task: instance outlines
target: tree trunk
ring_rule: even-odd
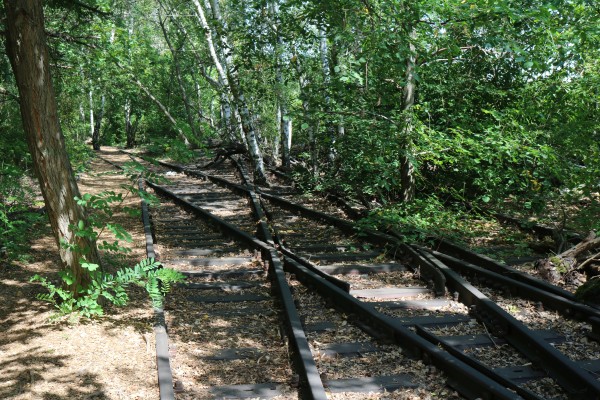
[[[272,148],[273,159],[275,166],[281,165],[279,158],[280,148],[280,144],[283,144],[281,139],[282,119],[281,105],[278,100],[276,108],[275,120],[276,124],[276,136],[273,141]]]
[[[217,80],[213,79],[203,68],[204,61],[200,56],[200,51],[190,39],[186,43],[191,48],[191,52],[195,59],[198,67],[198,71],[213,88],[219,93],[221,106],[221,128],[226,135],[233,144],[238,140],[234,129],[233,118],[233,114],[230,100],[228,96],[229,92],[222,80],[222,75],[218,74]],[[165,2],[160,2],[172,22],[184,37],[189,37],[187,30],[178,19],[176,10],[169,8]],[[202,113],[201,94],[200,87],[196,80],[196,87],[198,106],[198,116],[200,120],[206,119]],[[214,121],[209,117],[211,127],[214,127]],[[196,8],[198,5],[195,2]],[[201,26],[204,26],[201,21]]]
[[[198,137],[190,105],[187,94],[182,77],[178,54],[177,51],[172,44],[170,40],[163,20],[159,17],[159,23],[162,29],[163,35],[172,55],[173,59],[173,63],[175,68],[175,72],[178,83],[180,90],[186,114],[187,121],[191,131],[193,137],[196,138]]]
[[[94,111],[93,90],[93,85],[91,77],[89,80],[89,92],[88,90],[89,105],[90,115],[89,113],[90,132],[90,136],[93,137],[95,124],[94,121]]]
[[[100,108],[96,116],[95,121],[93,125],[92,138],[92,143],[93,149],[97,151],[100,150],[100,134],[101,126],[104,114],[105,106],[105,102],[106,100],[105,95],[102,95]]]
[[[303,118],[306,122],[306,128],[308,132],[311,163],[310,168],[313,177],[316,178],[319,172],[318,165],[318,149],[316,141],[317,124],[315,123],[310,111],[310,107],[307,94],[303,94],[306,92],[308,84],[303,74],[299,59],[295,53],[295,68],[298,75],[300,92],[301,92],[303,114]]]
[[[405,115],[405,127],[403,151],[400,162],[401,164],[401,182],[402,200],[405,202],[410,202],[414,200],[416,188],[416,183],[414,175],[414,166],[411,160],[414,148],[413,137],[414,124],[412,110],[415,100],[416,83],[415,74],[415,64],[416,60],[414,44],[412,42],[416,33],[413,28],[410,36],[409,53],[406,62],[406,71],[405,76],[406,82],[403,91],[403,111]]]
[[[325,94],[325,111],[329,113],[331,110],[331,98],[328,93],[331,80],[331,72],[329,60],[329,48],[325,31],[323,30],[319,30],[319,34],[320,40],[319,45],[322,71]],[[337,157],[335,148],[336,140],[336,130],[332,125],[328,124],[326,128],[330,141],[328,152],[329,161],[333,163]]]
[[[133,115],[131,101],[128,97],[125,102],[124,109],[125,122],[126,142],[126,148],[130,149],[135,146],[135,134],[137,129],[137,125],[139,118],[136,119],[135,123],[132,123],[132,119]]]
[[[233,98],[240,117],[245,139],[253,166],[254,178],[257,183],[267,183],[265,170],[261,152],[258,143],[257,136],[245,98],[244,94],[240,87],[237,69],[233,64],[231,49],[223,31],[218,35],[221,43],[221,47],[225,53],[224,59],[227,71],[223,67],[212,38],[211,30],[206,18],[203,7],[198,0],[193,0],[199,20],[203,29],[209,50],[220,80],[225,88],[229,90]],[[215,21],[220,24],[222,23],[218,2],[212,1],[212,10]]]
[[[292,133],[292,120],[287,112],[287,108],[282,107],[281,135],[282,147],[282,166],[288,169],[291,165],[291,155]]]
[[[281,165],[285,168],[290,168],[290,153],[292,138],[292,119],[288,112],[288,103],[284,92],[285,84],[282,71],[284,62],[283,49],[283,39],[279,30],[280,23],[279,18],[279,7],[278,0],[274,0],[271,4],[271,16],[277,21],[274,26],[275,32],[276,71],[278,110],[277,121],[277,130],[279,137],[275,139],[274,147],[278,153],[279,147],[279,138],[281,142]],[[274,154],[276,160],[278,155]]]
[[[80,195],[66,150],[65,143],[58,118],[56,101],[50,75],[42,5],[40,1],[30,0],[4,0],[4,5],[7,15],[6,43],[7,51],[15,77],[20,96],[20,107],[24,131],[33,162],[34,171],[39,181],[49,219],[59,250],[62,263],[73,273],[74,281],[70,288],[76,294],[79,287],[89,283],[89,274],[79,263],[84,255],[88,262],[99,263],[96,245],[90,238],[75,236],[71,228],[86,219],[84,211],[73,198]],[[75,246],[74,248],[64,248],[63,242]]]

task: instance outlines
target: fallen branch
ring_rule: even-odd
[[[600,253],[596,253],[596,254],[586,260],[579,265],[578,269],[582,270],[587,264],[589,264],[594,261],[600,261]]]
[[[243,154],[247,153],[247,149],[243,144],[239,143],[234,143],[229,146],[225,148],[221,148],[217,150],[215,158],[209,163],[203,166],[197,166],[202,169],[203,169],[220,165],[224,161],[229,157],[236,154]]]
[[[553,283],[557,282],[565,275],[572,272],[582,272],[586,266],[588,266],[600,253],[590,258],[588,253],[599,248],[600,248],[600,237],[596,237],[595,232],[591,232],[588,236],[579,243],[565,251],[552,257],[536,261],[535,267],[539,272],[542,277]]]

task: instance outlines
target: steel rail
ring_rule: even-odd
[[[390,244],[402,254],[408,254],[411,258],[414,264],[420,267],[422,275],[433,282],[434,291],[438,297],[445,294],[445,278],[441,272],[426,262],[421,255],[414,251],[394,237],[371,229],[359,228],[355,223],[338,218],[309,208],[274,195],[259,191],[260,196],[282,207],[292,211],[299,212],[306,217],[326,222],[349,234],[357,234],[361,235],[368,241],[375,244],[382,245]]]
[[[485,314],[491,315],[491,320],[495,322],[501,321],[500,329],[507,341],[538,365],[544,365],[549,374],[571,394],[577,396],[582,395],[600,397],[600,384],[593,375],[581,368],[574,362],[544,341],[528,328],[487,298],[475,288],[466,283],[460,276],[456,275],[435,258],[421,250],[416,250],[427,259],[431,265],[443,272],[451,285],[460,290],[463,296],[469,292],[466,301],[472,303],[466,305],[475,305],[476,309],[485,310]],[[530,294],[529,285],[517,285],[522,280],[527,282],[536,281],[525,275],[506,267],[500,269],[508,275],[515,276],[517,280],[504,279],[503,282],[514,288],[518,287],[523,292]],[[325,214],[313,210],[305,209],[303,212],[319,219],[330,221],[342,229],[348,229],[348,225],[344,220],[325,218]],[[551,287],[549,293],[538,289],[536,294],[553,299],[562,297],[551,294],[563,291],[559,288]],[[548,289],[548,283],[537,281],[536,285]],[[582,309],[595,314],[591,308],[579,305],[578,309]],[[499,265],[492,259],[483,259],[495,267]],[[484,325],[488,316],[477,315]],[[273,201],[276,196],[260,193]],[[522,391],[528,399],[532,393],[528,391]],[[511,388],[518,387],[518,385],[510,384]],[[573,302],[569,302],[571,306],[578,306]],[[412,246],[408,246],[409,253]],[[545,366],[548,362],[551,366]],[[504,383],[504,379],[499,380]]]
[[[147,181],[148,185],[158,192],[166,195],[182,205],[221,227],[224,233],[233,238],[244,243],[249,247],[260,250],[262,254],[269,262],[269,272],[279,298],[283,305],[284,319],[292,347],[292,353],[295,357],[292,360],[299,373],[299,382],[303,392],[303,398],[311,400],[326,400],[327,396],[303,329],[301,322],[294,304],[292,295],[286,280],[283,265],[273,246],[240,230],[234,225],[218,217],[198,206],[181,198],[167,188]]]
[[[355,298],[342,288],[337,287],[335,293],[340,293],[343,299],[342,304],[351,304],[350,311],[356,312],[357,308],[361,310],[367,310],[365,315],[361,315],[369,321],[377,320],[379,316],[383,320],[390,321],[389,317],[379,313],[370,305]],[[304,268],[309,272],[301,276],[305,277],[312,276],[313,280],[317,274],[311,269],[312,265],[302,265],[303,258],[297,256],[282,245],[279,250],[283,252],[285,263],[294,268],[295,273]],[[412,335],[414,340],[418,341],[419,336],[414,334],[408,329],[400,325],[396,325],[387,331],[391,333],[390,337],[398,342],[399,337],[406,335]],[[263,207],[265,212],[267,212],[266,207],[258,201],[253,190],[249,189],[252,197],[252,203],[257,215],[263,216]],[[265,223],[263,226],[265,237],[269,239],[269,242],[275,241],[281,245],[282,241],[277,232],[273,236]],[[425,352],[425,358],[444,365],[445,357],[436,357],[437,354]],[[250,182],[246,172],[241,164],[236,162],[243,179],[248,183]],[[323,295],[330,296],[332,295],[327,290],[319,292]],[[333,283],[326,280],[321,280],[329,285]],[[334,305],[339,306],[338,302],[334,300]],[[421,348],[419,352],[426,350]],[[471,367],[466,364],[466,368]],[[248,184],[249,188],[252,185]]]
[[[591,324],[592,330],[590,337],[596,341],[600,341],[600,311],[595,308],[546,291],[535,286],[531,286],[519,280],[514,280],[508,277],[456,258],[440,252],[430,251],[433,255],[445,263],[453,269],[457,270],[462,274],[477,276],[486,280],[483,284],[490,286],[502,285],[508,289],[511,294],[516,294],[520,297],[535,301],[540,301],[544,307],[550,308],[567,316],[577,319],[584,319]]]
[[[153,307],[154,317],[155,351],[156,355],[157,377],[160,400],[172,400],[175,398],[173,377],[170,365],[169,348],[169,341],[167,327],[165,319],[163,307]],[[140,195],[141,218],[144,230],[146,245],[146,252],[147,258],[156,259],[156,254],[154,248],[154,238],[148,205],[145,199]],[[96,156],[119,170],[123,170],[123,167],[103,157],[96,155]],[[140,192],[145,192],[144,181],[141,177],[138,181],[138,188]]]
[[[267,218],[262,210],[262,206],[258,204],[260,200],[257,195],[253,190],[250,181],[241,169],[242,165],[238,163],[238,167],[242,173],[242,177],[247,183],[247,187],[234,183],[222,178],[213,176],[202,172],[185,168],[175,164],[160,162],[164,166],[175,169],[190,176],[203,179],[207,179],[218,185],[229,189],[241,195],[249,197],[251,201],[257,203],[254,207],[254,213],[259,222],[257,225],[257,234],[260,228]],[[287,255],[292,257],[315,273],[330,281],[330,282],[346,291],[350,291],[350,286],[348,283],[319,270],[314,264],[302,257],[295,255],[290,251],[281,243],[277,243],[277,248]],[[262,228],[263,235],[259,234],[259,237],[266,239],[264,234],[269,228]],[[269,240],[264,241],[274,244],[272,236]]]
[[[483,398],[490,399],[514,399],[519,397],[501,385],[472,368],[430,342],[419,336],[403,325],[396,319],[379,312],[369,303],[363,302],[315,274],[294,260],[286,257],[284,261],[287,270],[295,275],[299,281],[315,290],[324,297],[331,299],[335,306],[350,314],[355,314],[359,317],[360,321],[394,341],[412,356],[421,358],[427,362],[431,362],[448,376],[450,385],[467,398],[472,399]]]
[[[562,386],[573,398],[600,399],[600,383],[595,376],[578,365],[542,339],[536,332],[532,331],[491,300],[472,285],[464,280],[460,275],[431,254],[426,248],[418,249],[423,256],[443,272],[447,279],[448,286],[454,291],[459,292],[459,300],[473,310],[476,318],[490,328],[492,332],[505,339],[540,368],[544,370]]]
[[[266,193],[257,188],[255,194],[293,212],[297,212],[311,219],[328,223],[349,234],[356,234],[363,235],[367,241],[379,245],[392,244],[402,254],[408,254],[415,265],[419,267],[422,276],[433,282],[433,288],[436,295],[441,296],[445,294],[445,277],[439,270],[433,267],[419,254],[393,236],[374,230],[366,228],[359,228],[355,223],[320,212],[271,194]],[[231,182],[226,179],[214,176],[176,164],[158,161],[159,164],[194,177],[208,179],[217,184],[228,188],[240,194],[249,195],[249,187],[253,185],[248,178],[244,178],[247,187]],[[283,252],[288,251],[288,255],[323,277],[345,290],[349,290],[343,281],[337,279],[316,269],[310,262],[292,253],[279,243]],[[242,164],[236,163],[239,169]],[[240,168],[240,174],[245,175]]]
[[[418,342],[421,340],[430,345],[432,344],[430,343],[396,322],[391,318],[382,314],[377,315],[377,311],[372,307],[356,299],[352,296],[328,282],[323,278],[311,273],[307,268],[296,261],[285,257],[285,264],[288,269],[292,270],[301,281],[311,280],[311,286],[315,286],[315,282],[321,282],[325,287],[329,286],[322,295],[329,296],[336,292],[336,305],[342,304],[342,308],[346,307],[349,311],[357,313],[362,316],[367,324],[372,324],[379,325],[379,328],[383,328],[384,331],[391,332],[393,337],[398,341],[407,342],[417,345],[418,349],[415,355],[421,355],[425,354],[425,358],[435,363],[444,365],[446,358],[438,356],[438,352],[429,352],[426,345]],[[458,378],[450,371],[449,376],[457,378],[456,382],[460,382],[456,389],[465,394],[463,385],[466,383],[468,387],[473,388],[473,384],[478,387],[472,390],[469,395],[478,396],[482,393],[492,393],[488,390],[482,391],[481,382],[481,377],[476,378],[478,383],[474,384],[472,379],[467,382],[463,382],[463,379]],[[409,246],[404,245],[404,250],[409,253],[416,254],[420,257],[425,259],[429,264],[439,268],[438,262],[433,258],[414,250]],[[312,214],[313,218],[322,219],[321,216],[326,214],[323,214],[306,208],[303,212],[305,214]],[[574,390],[573,386],[569,386],[567,390],[574,393],[579,394],[581,391]],[[230,182],[222,178],[213,177],[214,179],[223,183]],[[351,224],[341,220],[343,225],[349,226]],[[514,393],[508,393],[509,398],[514,398]],[[448,373],[448,369],[438,365],[442,369]],[[489,389],[489,382],[487,382],[483,385]],[[497,398],[505,398],[503,396],[508,394],[504,393]],[[344,228],[339,226],[336,222],[334,225],[344,230]],[[444,271],[444,275],[448,277],[447,271]],[[266,197],[271,197],[271,199],[276,196],[268,195]],[[201,175],[207,177],[209,175],[201,173]],[[246,190],[238,185],[238,189]],[[447,353],[443,352],[444,355],[451,356]],[[597,388],[593,388],[591,394],[593,392]],[[346,300],[339,301],[340,299],[344,299],[344,296]],[[454,363],[459,360],[453,360],[452,362]],[[492,390],[496,396],[495,389]],[[463,370],[460,375],[466,372]],[[261,196],[266,194],[261,192]],[[268,246],[268,244],[263,242],[264,244]],[[272,247],[270,251],[274,251]],[[438,351],[437,347],[433,346]],[[347,307],[349,303],[351,306]],[[223,223],[227,224],[224,220]],[[518,348],[520,346],[514,346]],[[418,346],[420,343],[421,347]]]
[[[457,270],[462,274],[466,274],[483,278],[488,282],[493,282],[493,286],[500,285],[508,289],[512,295],[516,294],[521,297],[536,301],[541,301],[544,306],[562,313],[575,319],[600,318],[600,311],[595,308],[586,305],[547,291],[540,288],[492,271],[437,251],[430,251],[434,256],[442,261],[453,269]],[[599,325],[596,329],[600,329]]]
[[[469,399],[486,398],[493,400],[505,400],[518,398],[515,394],[438,347],[415,334],[395,319],[378,312],[368,303],[362,302],[294,260],[286,256],[283,266],[287,270],[295,274],[298,280],[308,284],[326,297],[333,298],[336,305],[359,315],[363,323],[387,333],[389,338],[393,339],[407,351],[413,355],[422,357],[425,361],[430,361],[448,375],[450,385]],[[275,247],[238,229],[233,225],[213,215],[207,211],[181,198],[162,186],[149,182],[149,186],[154,188],[158,192],[165,194],[205,218],[220,225],[225,233],[232,237],[260,250],[265,254],[272,258],[271,266],[275,271],[278,280],[285,280],[285,274],[279,266],[281,262],[276,256]],[[295,323],[291,328],[292,334],[298,334],[304,338],[305,346],[299,346],[298,353],[304,357],[310,357],[314,362],[301,324]],[[315,366],[306,371],[305,382],[320,381],[320,377]],[[307,394],[306,398],[320,399],[319,393],[313,395]],[[311,385],[306,383],[305,386],[309,392]]]
[[[488,367],[476,359],[466,354],[452,345],[442,338],[429,332],[422,325],[415,325],[415,330],[418,335],[435,344],[440,346],[451,354],[475,369],[497,382],[514,391],[525,400],[543,400],[545,399],[528,389],[527,389],[520,386],[513,381],[504,377]]]
[[[271,264],[274,283],[283,300],[286,317],[286,326],[289,334],[301,337],[306,346],[294,346],[298,356],[296,359],[296,368],[302,370],[303,374],[307,376],[307,385],[309,389],[309,393],[317,393],[327,398],[321,378],[312,355],[300,317],[296,308],[292,293],[287,281],[283,264],[276,252],[275,247],[275,240],[266,221],[266,215],[260,200],[255,191],[247,172],[242,164],[233,159],[239,171],[246,186],[246,193],[249,197],[253,212],[259,221],[258,228],[258,236],[271,246],[267,248],[262,249],[263,256],[267,256]]]
[[[571,293],[557,286],[551,284],[541,279],[534,277],[503,264],[484,255],[475,253],[463,247],[453,243],[445,239],[430,237],[429,239],[433,240],[435,244],[432,249],[471,263],[505,276],[509,277],[514,280],[523,282],[531,286],[537,287],[547,292],[550,292],[572,301],[576,301],[575,296]]]

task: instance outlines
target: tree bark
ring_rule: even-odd
[[[80,262],[83,256],[88,262],[99,263],[96,245],[90,238],[75,236],[72,227],[85,220],[84,210],[75,202],[74,197],[80,195],[68,156],[58,117],[56,101],[50,75],[42,5],[40,1],[32,0],[4,0],[4,6],[7,14],[6,23],[6,47],[20,95],[20,108],[24,131],[33,162],[34,170],[40,184],[51,226],[64,266],[72,272],[74,281],[70,288],[76,294],[79,286],[89,284],[89,275]],[[63,242],[77,247],[67,248],[61,245]]]
[[[217,52],[203,7],[198,0],[193,0],[199,20],[203,29],[211,57],[218,73],[219,79],[232,95],[241,120],[242,127],[245,137],[253,167],[254,178],[257,183],[266,183],[267,180],[261,151],[258,144],[257,135],[247,103],[243,92],[240,87],[239,79],[237,69],[233,64],[231,50],[224,32],[218,34],[221,43],[221,47],[225,53],[224,59],[226,68],[225,70]],[[218,24],[222,24],[222,20],[217,1],[212,1],[212,11],[214,19]]]
[[[272,149],[273,161],[276,166],[281,165],[279,158],[280,148],[280,144],[282,144],[281,132],[282,126],[281,127],[282,119],[282,114],[281,105],[278,100],[276,107],[275,119],[276,125],[276,136],[272,144]]]
[[[159,15],[159,23],[162,29],[163,35],[171,53],[173,58],[173,63],[175,68],[175,72],[180,90],[186,114],[187,121],[191,131],[193,137],[196,138],[198,137],[190,105],[184,83],[182,77],[178,53],[172,44],[171,40],[169,38],[164,21]]]
[[[292,134],[293,125],[292,124],[292,120],[287,111],[287,108],[282,106],[281,136],[282,146],[282,166],[288,169],[291,165],[291,156]]]
[[[413,41],[415,34],[414,27],[410,35],[409,54],[406,61],[406,69],[405,76],[406,82],[403,91],[403,111],[405,115],[405,127],[403,153],[400,160],[401,166],[401,180],[402,202],[410,202],[414,200],[416,188],[416,183],[414,175],[414,166],[411,160],[414,146],[413,139],[414,124],[412,111],[415,101],[416,82],[415,75],[415,65],[416,61],[415,48]]]
[[[125,102],[124,109],[125,124],[126,140],[126,148],[130,149],[135,146],[137,125],[139,121],[139,118],[136,118],[135,122],[132,122],[132,119],[135,114],[132,111],[132,106],[131,101],[128,97]]]
[[[93,149],[97,151],[100,150],[100,133],[102,122],[104,115],[105,106],[106,98],[104,93],[101,98],[101,102],[99,111],[96,115],[95,121],[93,125],[92,136],[92,143]]]
[[[283,39],[279,30],[280,23],[279,18],[279,7],[278,0],[274,0],[271,4],[271,11],[272,17],[276,22],[274,25],[275,34],[276,74],[277,87],[276,89],[278,105],[277,112],[277,130],[279,138],[276,138],[274,145],[274,156],[276,160],[278,157],[277,153],[279,148],[279,140],[280,137],[282,151],[281,154],[281,165],[285,168],[289,168],[291,163],[290,158],[290,154],[292,139],[292,119],[288,112],[288,103],[284,92],[285,84],[283,77],[283,66],[284,62],[283,51]]]
[[[318,129],[313,117],[312,116],[308,99],[307,87],[308,83],[305,77],[296,51],[293,59],[295,59],[294,64],[298,77],[300,91],[301,93],[300,98],[302,98],[303,119],[306,121],[306,128],[308,133],[310,154],[311,161],[310,170],[315,179],[318,175],[319,171],[318,154],[318,149],[316,141],[316,133]]]
[[[191,48],[191,52],[195,59],[198,66],[198,71],[213,88],[219,93],[221,106],[221,127],[232,143],[240,139],[237,136],[234,128],[232,107],[231,102],[228,96],[229,92],[222,80],[222,76],[218,74],[217,80],[213,79],[203,68],[203,60],[200,58],[198,49],[190,39],[186,43]],[[165,9],[171,21],[185,38],[190,36],[186,29],[177,18],[177,14],[175,10],[169,7],[163,2],[159,2]],[[199,119],[206,119],[202,113],[201,98],[201,93],[197,80],[196,87],[198,103],[198,115]],[[209,120],[212,128],[214,123],[211,117]]]
[[[323,29],[319,29],[319,45],[321,64],[325,94],[325,110],[328,114],[331,110],[331,98],[329,94],[329,88],[331,81],[331,70],[329,60],[329,52],[330,52],[328,43],[326,33]],[[329,161],[333,163],[337,157],[335,146],[336,142],[336,130],[333,126],[328,124],[326,128],[330,141],[328,152]]]
[[[91,78],[89,80],[89,88],[88,93],[89,105],[90,115],[89,113],[90,132],[90,136],[93,137],[95,124],[94,121],[94,111],[93,90],[93,84]]]
[[[592,251],[597,251],[600,247],[600,237],[596,237],[595,233],[591,232],[586,238],[576,245],[557,255],[545,259],[539,260],[535,263],[535,267],[543,278],[553,283],[558,282],[561,278],[575,270],[583,270],[583,267],[591,267],[589,262],[596,258],[596,256],[590,258],[588,254]]]

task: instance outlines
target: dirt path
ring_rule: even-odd
[[[158,399],[153,330],[153,313],[145,294],[140,290],[131,291],[132,302],[125,308],[107,308],[105,317],[91,321],[50,321],[55,309],[47,303],[36,300],[35,295],[45,290],[39,285],[28,281],[35,274],[45,275],[56,281],[60,263],[56,246],[47,223],[31,229],[30,249],[17,260],[0,259],[0,377],[0,399]],[[113,173],[116,169],[100,159],[94,159],[90,166],[90,172],[82,175],[79,184],[81,193],[97,193],[104,190],[124,191],[120,186],[127,183],[127,179]],[[121,260],[131,266],[144,257],[144,236],[139,218],[122,213],[116,215],[118,221],[132,234],[134,241],[128,245],[133,251]],[[100,155],[115,161],[128,159],[114,149],[104,148]],[[140,200],[130,195],[124,205],[137,208]]]

